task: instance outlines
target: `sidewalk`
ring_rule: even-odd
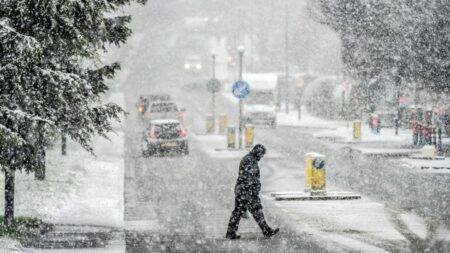
[[[37,217],[44,221],[64,227],[64,225],[77,226],[87,225],[97,227],[102,227],[107,230],[124,228],[123,217],[124,210],[123,191],[124,159],[124,137],[119,125],[115,126],[117,132],[109,135],[110,141],[100,137],[95,137],[93,141],[95,157],[84,150],[77,144],[68,140],[66,156],[62,156],[59,142],[47,151],[46,162],[46,178],[42,181],[34,180],[34,173],[16,172],[15,191],[15,216]],[[5,250],[10,251],[13,244],[12,249],[21,250],[19,244],[10,242],[8,238],[0,238],[6,242],[0,241],[0,251]],[[4,213],[4,191],[0,191],[0,212]],[[5,184],[3,175],[0,179],[0,185]]]
[[[34,174],[16,173],[15,215],[37,217],[51,223],[84,224],[118,227],[123,227],[123,133],[109,135],[112,141],[96,138],[93,143],[97,157],[92,156],[74,143],[69,142],[66,156],[60,155],[60,146],[56,145],[52,150],[48,150],[47,157],[46,179],[42,181],[34,180]],[[3,212],[4,191],[0,191],[0,212]],[[2,176],[0,184],[5,180]]]
[[[418,242],[432,246],[433,242],[439,241],[444,244],[450,244],[449,231],[442,225],[431,231],[426,220],[412,213],[398,211],[390,208],[365,196],[358,200],[297,201],[276,201],[270,194],[276,192],[303,192],[305,178],[303,164],[299,164],[292,161],[272,160],[265,163],[262,172],[263,183],[264,187],[263,198],[264,205],[269,212],[278,219],[280,223],[296,233],[312,235],[328,249],[334,252],[346,252],[350,251],[367,252],[409,252]],[[327,182],[327,191],[343,191],[331,183]],[[411,237],[416,238],[411,242]]]
[[[289,114],[285,114],[284,109],[277,113],[277,124],[281,126],[296,127],[300,128],[306,132],[311,132],[313,137],[319,139],[342,145],[346,145],[364,154],[369,155],[400,156],[406,156],[418,152],[410,148],[412,140],[412,132],[408,129],[399,129],[399,134],[395,136],[395,129],[391,128],[382,128],[379,135],[373,134],[365,122],[362,122],[362,133],[361,140],[357,141],[353,141],[353,135],[352,122],[322,119],[309,114],[303,106],[302,108],[301,120],[298,120],[298,111],[291,109]],[[229,92],[223,92],[223,97],[230,102],[237,104],[238,100]]]
[[[380,134],[373,134],[367,125],[362,121],[361,140],[353,140],[353,129],[352,122],[326,120],[311,115],[302,107],[302,116],[300,121],[297,117],[297,111],[293,110],[288,114],[280,111],[277,115],[279,126],[287,126],[298,127],[307,130],[309,129],[314,138],[326,141],[333,144],[352,149],[359,152],[364,155],[383,156],[408,156],[419,152],[419,150],[411,148],[411,142],[412,134],[409,129],[399,129],[399,134],[396,136],[394,128],[382,128]]]

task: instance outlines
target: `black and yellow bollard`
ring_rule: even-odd
[[[306,154],[305,159],[305,192],[311,192],[311,195],[326,194],[325,188],[326,184],[325,171],[325,156],[317,153],[312,152]]]
[[[214,133],[214,119],[213,115],[207,115],[206,118],[206,132],[207,134],[211,134]]]
[[[362,128],[361,123],[361,121],[359,120],[355,120],[353,123],[353,139],[356,141],[360,141],[361,139],[362,131],[361,126]]]
[[[254,131],[255,127],[254,126],[250,124],[246,124],[245,127],[245,135],[244,133],[245,139],[245,147],[247,148],[251,148],[253,146],[254,140]]]
[[[233,126],[228,126],[227,129],[227,145],[228,149],[235,149],[236,143],[236,128]]]
[[[325,160],[325,156],[318,154],[317,154],[313,161],[312,166],[311,188],[311,195],[326,195],[326,179]]]
[[[224,134],[226,130],[227,124],[228,124],[227,115],[225,114],[220,114],[219,117],[219,134]]]

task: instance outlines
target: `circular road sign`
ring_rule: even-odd
[[[213,78],[209,80],[208,81],[206,85],[207,85],[207,90],[210,92],[216,92],[220,91],[221,87],[221,84],[219,80],[215,78]]]
[[[250,93],[250,91],[249,84],[246,82],[242,80],[234,83],[232,87],[232,91],[233,95],[237,98],[242,99],[246,98]]]

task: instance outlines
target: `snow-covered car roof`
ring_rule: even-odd
[[[179,120],[175,119],[154,119],[156,120],[152,120],[149,122],[153,125],[172,124],[175,124],[180,123]]]
[[[170,101],[170,96],[171,95],[162,93],[160,94],[145,94],[140,96],[140,98],[145,98],[149,100],[151,102],[155,102]]]

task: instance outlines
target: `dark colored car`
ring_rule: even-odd
[[[158,119],[150,121],[150,125],[144,135],[142,147],[143,155],[148,157],[154,155],[169,152],[174,152],[185,155],[189,154],[188,141],[187,131],[180,122],[176,119]]]

